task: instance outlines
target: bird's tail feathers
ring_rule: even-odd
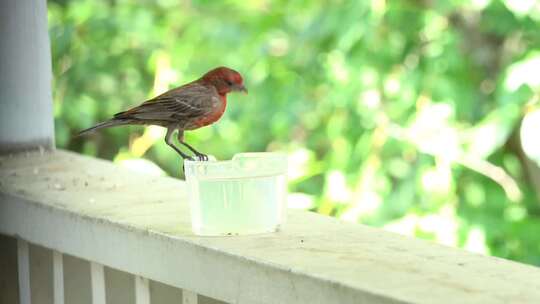
[[[81,131],[75,136],[77,137],[82,136],[100,129],[118,126],[127,124],[130,122],[125,120],[111,119],[112,120],[105,121],[98,124],[90,128]]]

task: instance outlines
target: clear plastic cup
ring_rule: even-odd
[[[195,234],[202,235],[234,235],[264,233],[277,231],[284,222],[285,216],[287,185],[286,179],[287,163],[286,155],[281,153],[242,153],[234,156],[232,160],[226,161],[185,161],[184,165],[191,211],[192,227]]]

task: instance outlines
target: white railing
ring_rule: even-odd
[[[33,259],[30,258],[30,248],[36,247],[19,238],[16,242],[18,274],[12,278],[18,277],[19,291],[19,303],[49,303],[60,304],[69,303],[70,301],[65,301],[64,282],[64,270],[63,254],[57,251],[50,251],[44,248],[39,249],[40,253],[47,252],[52,253],[52,260],[50,255],[35,255]],[[80,302],[103,303],[119,303],[113,300],[107,301],[107,290],[111,293],[116,293],[115,299],[123,299],[122,303],[127,303],[125,301],[134,297],[132,302],[138,304],[147,304],[151,303],[150,281],[140,276],[133,276],[133,294],[130,296],[130,289],[114,290],[115,282],[114,276],[105,276],[105,266],[94,262],[89,262],[89,271],[90,281],[86,288],[92,290],[87,294],[91,296],[86,298],[83,294],[78,295],[76,290],[70,298],[71,302],[82,303]],[[168,297],[161,296],[162,300],[161,303],[172,303],[197,304],[198,300],[197,294],[186,290],[182,291],[178,290],[176,299],[173,295]],[[52,264],[52,274],[39,269],[38,264],[45,265]],[[206,298],[199,302],[200,303],[220,303],[219,301]],[[32,280],[31,273],[37,276],[46,278],[38,282],[36,279]],[[42,285],[31,288],[31,281],[40,283]],[[52,293],[43,293],[44,290],[52,287]],[[80,273],[78,279],[80,280],[84,273]],[[38,268],[31,272],[29,268]],[[3,292],[15,292],[4,290],[0,290]]]
[[[540,303],[540,269],[496,258],[486,257],[431,243],[412,239],[364,226],[340,222],[335,219],[307,212],[289,211],[288,220],[282,231],[273,234],[227,237],[198,237],[190,231],[189,211],[183,182],[175,179],[150,177],[127,171],[108,162],[61,151],[24,153],[0,158],[0,233],[17,239],[19,303],[71,303],[76,296],[89,295],[88,303],[214,303],[218,300],[230,303],[514,303]],[[48,248],[48,254],[32,255],[34,244]],[[86,267],[75,267],[74,260],[84,259],[91,264]],[[46,263],[50,263],[52,271],[36,272],[36,262],[43,270]]]

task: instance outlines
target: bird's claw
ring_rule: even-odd
[[[209,159],[210,158],[206,155],[201,153],[196,154],[197,161],[208,161]],[[195,159],[194,158],[190,156],[186,156],[185,158],[184,156],[184,160],[195,161]],[[185,165],[186,164],[182,163],[182,171],[186,172],[185,171]]]
[[[198,160],[201,161],[208,161],[209,159],[207,155],[200,153],[196,155]]]

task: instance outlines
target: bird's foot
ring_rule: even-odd
[[[196,156],[199,161],[208,161],[209,159],[210,158],[206,155],[202,153],[196,153]]]

